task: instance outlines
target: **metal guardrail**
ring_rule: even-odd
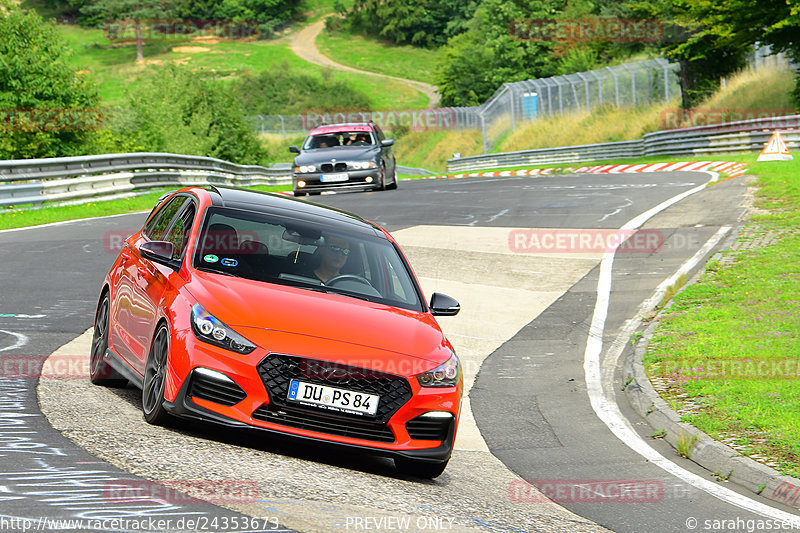
[[[800,149],[800,115],[748,120],[723,124],[661,131],[645,135],[642,140],[528,150],[448,159],[448,172],[465,172],[477,170],[520,166],[636,158],[657,155],[687,155],[724,154],[761,151],[775,131],[780,131],[788,147],[795,150]]]
[[[161,186],[214,185],[246,186],[287,184],[291,182],[291,165],[286,163],[265,167],[253,165],[240,165],[213,158],[163,153],[126,153],[58,158],[0,161],[0,207],[87,198]]]

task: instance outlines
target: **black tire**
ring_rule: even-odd
[[[306,195],[308,193],[297,191],[293,191],[293,195],[296,197],[301,197]]]
[[[392,183],[386,186],[386,190],[396,190],[398,187],[398,181],[397,172],[396,165],[394,169]]]
[[[381,174],[380,183],[378,189],[382,191],[383,191],[387,190],[386,179],[386,170],[385,165],[382,164],[381,169]]]
[[[428,479],[432,479],[441,475],[444,471],[449,461],[437,462],[433,463],[401,458],[394,458],[395,467],[399,473],[413,477]]]
[[[101,299],[96,312],[95,322],[90,355],[90,381],[96,385],[112,387],[125,387],[129,381],[120,374],[109,365],[105,358],[105,354],[108,348],[109,330],[110,316],[109,318],[110,302],[107,292]]]
[[[167,362],[169,350],[169,331],[166,325],[161,324],[157,329],[152,342],[145,369],[142,392],[142,408],[145,420],[149,423],[155,425],[165,425],[170,416],[163,406]]]

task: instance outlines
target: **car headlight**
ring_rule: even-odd
[[[192,309],[191,316],[191,326],[194,333],[199,340],[215,345],[228,350],[243,354],[247,354],[255,350],[256,346],[209,313],[199,304],[195,304]]]
[[[350,162],[349,164],[350,168],[357,170],[362,169],[376,168],[376,165],[374,161],[357,161],[355,162]]]
[[[312,173],[316,171],[316,167],[313,165],[302,165],[304,166],[299,166],[295,168],[295,171],[299,173]]]
[[[417,375],[417,379],[421,387],[451,387],[457,385],[461,375],[460,363],[454,352],[451,357],[446,362],[434,369]]]

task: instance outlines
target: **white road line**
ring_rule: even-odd
[[[14,344],[8,347],[0,348],[0,352],[6,351],[10,351],[21,347],[27,344],[29,339],[26,335],[14,332],[4,330],[0,330],[0,333],[4,333],[9,335],[15,338],[16,340]]]
[[[727,503],[770,519],[779,519],[800,527],[800,517],[763,504],[688,471],[661,455],[642,438],[623,415],[614,401],[609,399],[604,388],[600,362],[603,346],[603,336],[611,291],[613,262],[616,250],[605,254],[601,262],[597,291],[597,298],[585,351],[584,362],[585,379],[588,393],[592,407],[596,414],[619,439],[638,454],[670,474],[699,489]],[[705,188],[703,184],[671,198],[629,221],[620,229],[634,229],[639,227],[650,218],[679,201]],[[711,182],[716,181],[720,175],[712,172],[706,172],[712,176]],[[612,399],[614,393],[612,389],[610,393]]]
[[[601,368],[604,389],[608,400],[616,403],[616,389],[613,385],[614,374],[619,359],[630,337],[639,326],[646,315],[650,313],[661,300],[669,287],[674,285],[680,276],[686,274],[693,269],[732,228],[728,226],[723,226],[689,259],[672,275],[663,281],[655,290],[652,296],[641,304],[635,317],[627,321],[619,333],[604,357]],[[613,392],[613,396],[609,396],[608,392]]]

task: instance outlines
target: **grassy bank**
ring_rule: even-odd
[[[266,41],[229,41],[215,42],[211,40],[157,41],[146,41],[144,49],[145,64],[135,64],[136,50],[135,43],[110,43],[101,29],[86,29],[75,25],[59,24],[58,29],[73,51],[70,61],[74,67],[97,81],[102,105],[114,105],[122,102],[125,87],[135,83],[139,74],[154,65],[169,63],[185,64],[196,70],[211,73],[220,80],[230,80],[248,72],[257,72],[270,69],[291,69],[322,78],[341,81],[353,88],[368,95],[371,109],[413,109],[426,108],[428,101],[425,96],[404,83],[387,80],[379,80],[372,76],[332,70],[308,63],[296,56],[290,49],[285,38]]]
[[[51,203],[46,203],[36,209],[21,209],[0,213],[0,230],[16,228],[103,216],[138,212],[152,209],[159,197],[166,191],[175,189],[178,187],[152,189],[143,194],[132,197],[105,201],[97,201],[74,205],[61,206]],[[264,186],[250,187],[249,189],[269,192],[286,191],[291,190],[290,184],[280,186]]]
[[[800,169],[797,162],[750,163],[750,173],[758,176],[757,206],[765,210],[743,230],[741,240],[764,239],[766,246],[752,247],[726,253],[723,260],[710,263],[700,280],[675,296],[672,306],[665,310],[645,358],[645,365],[660,392],[682,416],[682,420],[733,446],[743,453],[776,467],[786,474],[800,477],[800,400],[795,363],[800,359],[800,271]]]
[[[400,46],[387,43],[368,37],[342,32],[331,32],[325,29],[317,38],[316,45],[322,53],[339,63],[359,69],[428,83],[432,83],[432,79],[437,57],[437,51],[410,46]]]

